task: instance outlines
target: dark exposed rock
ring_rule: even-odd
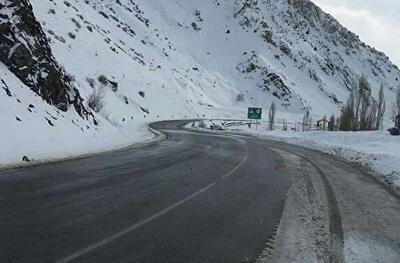
[[[54,126],[54,125],[51,121],[50,119],[49,121],[49,119],[45,117],[46,120],[50,126]]]
[[[146,108],[140,107],[141,110],[146,113],[149,114],[149,110]]]
[[[105,12],[101,11],[99,11],[99,15],[100,13],[104,18],[109,19],[109,17]]]
[[[268,43],[275,45],[274,41],[273,40],[273,31],[269,29],[265,30],[262,34],[263,39]]]
[[[68,35],[71,39],[75,39],[76,37],[76,35],[74,33],[70,32],[69,31]]]
[[[32,7],[28,0],[20,0],[18,1],[6,1],[4,5],[0,8],[0,40],[0,59],[22,82],[36,93],[42,97],[45,101],[63,111],[67,111],[69,105],[73,104],[77,112],[82,116],[87,116],[88,114],[82,104],[82,100],[77,89],[70,83],[65,80],[65,73],[57,63],[53,56],[45,34],[39,22],[35,19]]]
[[[191,22],[193,23],[191,24],[194,30],[196,31],[200,31],[201,29],[195,22]]]
[[[22,159],[22,161],[27,162],[31,162],[29,158],[27,156],[23,156]]]
[[[246,72],[249,73],[257,69],[259,67],[253,63],[250,63],[246,69]]]
[[[280,99],[284,99],[286,100],[290,97],[291,93],[291,91],[287,86],[279,75],[273,72],[265,72],[264,85],[269,88],[274,88],[275,90],[273,93],[274,96]]]
[[[1,80],[0,78],[1,82],[2,83],[0,83],[3,89],[9,97],[12,97],[12,95],[10,91],[8,86],[7,85],[2,78]]]
[[[98,80],[101,84],[106,86],[107,85],[109,84],[109,81],[107,77],[103,75],[100,75],[98,78]]]
[[[114,81],[109,81],[109,82],[111,86],[112,91],[117,92],[118,90],[118,83]]]
[[[12,95],[9,89],[5,87],[3,87],[4,90],[9,97],[12,97]]]
[[[282,41],[281,40],[280,45],[279,47],[281,51],[285,54],[290,57],[291,55],[291,50],[289,44],[284,41]]]

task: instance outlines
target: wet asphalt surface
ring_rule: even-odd
[[[152,262],[243,262],[254,260],[263,249],[279,223],[290,181],[284,170],[281,157],[257,140],[243,137],[232,137],[185,131],[178,127],[184,123],[178,121],[153,124],[153,128],[163,131],[167,136],[166,140],[136,149],[126,149],[82,159],[46,164],[28,168],[0,171],[0,262]]]

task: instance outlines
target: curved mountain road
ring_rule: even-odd
[[[0,171],[0,262],[217,262],[252,262],[258,260],[281,262],[303,262],[317,260],[321,262],[342,262],[367,256],[392,263],[399,259],[400,243],[400,206],[398,198],[353,166],[323,154],[297,147],[247,137],[216,134],[184,130],[181,126],[188,121],[154,123],[151,127],[168,135],[166,140],[137,149],[127,149],[81,159],[41,165],[28,168]]]

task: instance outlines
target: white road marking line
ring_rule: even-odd
[[[191,131],[183,130],[168,130],[168,132],[173,133],[181,133],[186,134],[190,133],[191,134],[215,137],[223,137],[236,140],[240,142],[241,144],[245,145],[245,155],[238,165],[237,165],[230,171],[226,174],[221,177],[221,179],[225,179],[232,175],[235,172],[247,161],[249,156],[247,146],[247,142],[242,139],[235,136],[231,136],[223,134],[222,134],[200,133]]]
[[[66,263],[76,259],[98,248],[119,238],[129,233],[162,216],[189,201],[204,192],[215,186],[217,184],[214,182],[196,192],[182,200],[163,210],[138,223],[134,224],[134,225],[123,230],[109,237],[80,250],[77,252],[62,259],[57,261],[59,263]]]
[[[196,192],[182,200],[163,210],[157,213],[142,221],[137,223],[132,226],[125,229],[109,237],[80,250],[77,252],[57,261],[57,263],[67,263],[80,257],[123,236],[139,228],[164,215],[187,202],[204,192],[215,186],[217,182],[213,182]],[[245,145],[245,155],[238,165],[237,165],[231,170],[220,178],[224,179],[227,178],[240,168],[248,159],[249,155],[246,143],[242,139],[234,138],[236,139]]]
[[[230,176],[235,172],[247,161],[249,156],[247,146],[244,147],[246,147],[245,154],[244,158],[240,161],[238,165],[236,165],[233,169],[223,176],[220,178],[224,179],[228,178]]]

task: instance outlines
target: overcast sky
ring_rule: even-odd
[[[400,0],[311,0],[314,2],[325,11],[331,14],[340,22],[349,29],[360,36],[361,40],[381,51],[385,52],[394,63],[400,66]]]

